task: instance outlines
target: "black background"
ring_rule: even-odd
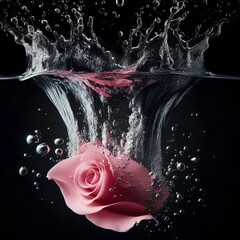
[[[166,129],[170,128],[172,122],[178,122],[184,131],[188,131],[189,125],[186,116],[193,112],[199,112],[201,124],[208,134],[203,141],[200,166],[202,182],[206,192],[206,207],[199,210],[196,205],[196,215],[187,213],[175,221],[174,228],[166,233],[157,232],[148,237],[148,232],[135,228],[127,233],[120,234],[98,228],[91,224],[84,218],[72,213],[65,205],[59,192],[53,183],[46,184],[44,179],[39,180],[44,187],[40,186],[40,190],[35,190],[33,183],[36,178],[30,173],[25,177],[21,177],[18,172],[20,166],[27,165],[32,170],[36,164],[30,161],[40,161],[37,165],[43,176],[50,166],[41,159],[25,159],[22,154],[28,150],[25,141],[26,136],[36,129],[41,129],[43,133],[51,139],[55,136],[66,136],[65,129],[60,117],[55,109],[42,91],[33,80],[21,82],[0,80],[0,94],[1,172],[1,191],[0,195],[1,201],[1,239],[87,239],[173,239],[177,236],[182,240],[217,239],[224,234],[229,239],[238,234],[239,199],[240,175],[239,176],[240,162],[239,156],[240,120],[240,81],[227,79],[204,79],[198,83],[184,99],[170,117]],[[238,34],[240,25],[239,20],[224,26],[222,35],[211,40],[209,49],[205,55],[205,65],[207,70],[221,74],[240,75],[240,49],[239,45],[240,39]],[[26,61],[23,48],[7,38],[0,32],[0,75],[7,74],[17,74],[23,72],[26,66]],[[38,108],[43,108],[42,112],[38,112]]]

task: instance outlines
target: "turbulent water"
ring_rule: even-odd
[[[144,11],[150,7],[141,7],[139,11],[135,13],[134,24],[127,35],[119,29],[118,34],[120,43],[117,47],[106,43],[96,34],[95,23],[98,19],[91,15],[84,14],[85,3],[76,4],[71,8],[65,6],[68,1],[62,1],[62,5],[55,0],[53,9],[56,15],[64,19],[67,29],[70,29],[67,37],[56,30],[58,22],[53,26],[47,19],[47,12],[38,22],[31,12],[29,7],[17,2],[23,13],[15,16],[7,16],[0,23],[1,29],[15,38],[16,43],[22,45],[25,49],[28,67],[22,75],[16,76],[2,76],[1,79],[10,80],[14,79],[22,81],[32,78],[42,88],[59,112],[66,126],[68,134],[68,156],[76,155],[81,142],[100,141],[116,155],[126,153],[158,175],[159,179],[164,180],[162,146],[162,135],[164,124],[169,114],[194,85],[198,81],[202,78],[223,78],[223,76],[207,73],[204,67],[204,54],[209,46],[209,40],[221,34],[222,25],[227,22],[225,18],[216,22],[202,33],[199,26],[192,37],[187,38],[181,30],[181,25],[186,19],[189,13],[186,9],[187,1],[173,1],[172,6],[166,10],[167,18],[154,17],[148,26],[144,23]],[[161,1],[153,0],[153,11],[161,12]],[[116,8],[122,8],[127,5],[127,1],[116,0]],[[110,13],[104,8],[99,8],[100,14],[107,17]],[[116,20],[119,17],[117,11],[113,11]],[[229,77],[233,79],[240,79],[237,77]],[[44,26],[44,30],[37,26]],[[161,27],[157,27],[162,23]]]

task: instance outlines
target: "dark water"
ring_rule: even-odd
[[[178,204],[174,203],[176,197],[172,195],[170,203],[170,213],[165,214],[174,222],[173,228],[165,233],[154,226],[150,228],[156,230],[149,239],[175,239],[175,235],[182,239],[213,239],[227,233],[229,237],[237,232],[237,222],[235,218],[239,213],[238,201],[239,177],[238,171],[239,167],[238,155],[239,123],[239,84],[226,79],[220,82],[216,80],[212,82],[202,81],[197,84],[170,115],[163,132],[163,149],[170,145],[171,149],[166,154],[164,150],[163,157],[169,163],[176,149],[182,149],[185,145],[189,147],[188,154],[200,158],[199,162],[195,165],[187,158],[179,156],[176,159],[188,164],[190,168],[190,172],[196,175],[183,186],[183,180],[189,171],[175,172],[178,177],[172,192],[181,190],[184,200]],[[2,145],[3,172],[2,176],[4,194],[2,198],[3,202],[3,238],[7,239],[12,235],[21,239],[39,239],[53,237],[75,238],[81,233],[82,239],[98,239],[94,235],[115,239],[138,237],[140,239],[146,239],[151,230],[142,231],[146,226],[136,228],[125,234],[119,234],[99,229],[79,216],[73,214],[66,208],[59,192],[54,185],[46,181],[44,177],[38,179],[35,175],[39,172],[44,176],[53,163],[47,158],[42,158],[33,153],[33,149],[26,144],[25,137],[37,129],[41,130],[45,141],[51,142],[50,147],[54,147],[53,140],[57,137],[67,138],[67,135],[64,124],[58,113],[46,96],[36,85],[32,80],[24,83],[2,83],[1,101],[9,107],[2,108],[2,126],[1,131],[4,137]],[[18,170],[23,165],[28,167],[29,174],[23,177],[18,174]],[[172,128],[177,123],[177,129],[175,133],[175,141],[170,144],[168,139],[172,139]],[[172,215],[178,210],[185,210],[185,213],[176,217]],[[29,160],[22,156],[26,152],[34,154]],[[35,181],[40,182],[40,189],[36,191]],[[192,133],[191,138],[184,137],[182,133]],[[197,188],[191,193],[184,192],[195,186]],[[204,198],[204,204],[197,202],[199,198]],[[200,182],[194,182],[195,177],[201,178]],[[168,224],[163,221],[161,225],[166,228]],[[200,188],[204,188],[204,193],[198,192]],[[15,92],[9,101],[9,94]],[[192,168],[197,168],[196,174]],[[186,202],[191,199],[192,204]],[[42,107],[42,112],[37,110]],[[167,179],[172,180],[172,175]],[[50,155],[55,157],[54,152]],[[30,172],[36,169],[35,173]]]

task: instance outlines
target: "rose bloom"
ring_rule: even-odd
[[[153,219],[153,213],[162,208],[169,195],[167,184],[162,184],[159,186],[155,186],[154,181],[154,177],[149,173],[148,169],[133,160],[129,160],[127,156],[123,155],[116,157],[111,154],[111,152],[99,144],[89,143],[81,145],[78,155],[62,161],[55,165],[47,174],[47,179],[53,179],[59,186],[68,207],[77,214],[85,215],[89,221],[100,227],[113,230],[119,232],[125,232],[127,231],[142,220],[148,220]]]

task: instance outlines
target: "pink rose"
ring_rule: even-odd
[[[168,197],[169,193],[166,183],[156,187],[154,183],[154,178],[147,169],[135,161],[129,159],[124,155],[117,157],[113,156],[110,151],[98,144],[88,143],[80,147],[79,155],[64,160],[55,165],[47,174],[48,179],[52,179],[57,183],[60,188],[66,203],[68,207],[76,213],[81,215],[85,215],[91,222],[100,227],[120,232],[127,231],[142,220],[153,219],[152,213],[161,208]]]

